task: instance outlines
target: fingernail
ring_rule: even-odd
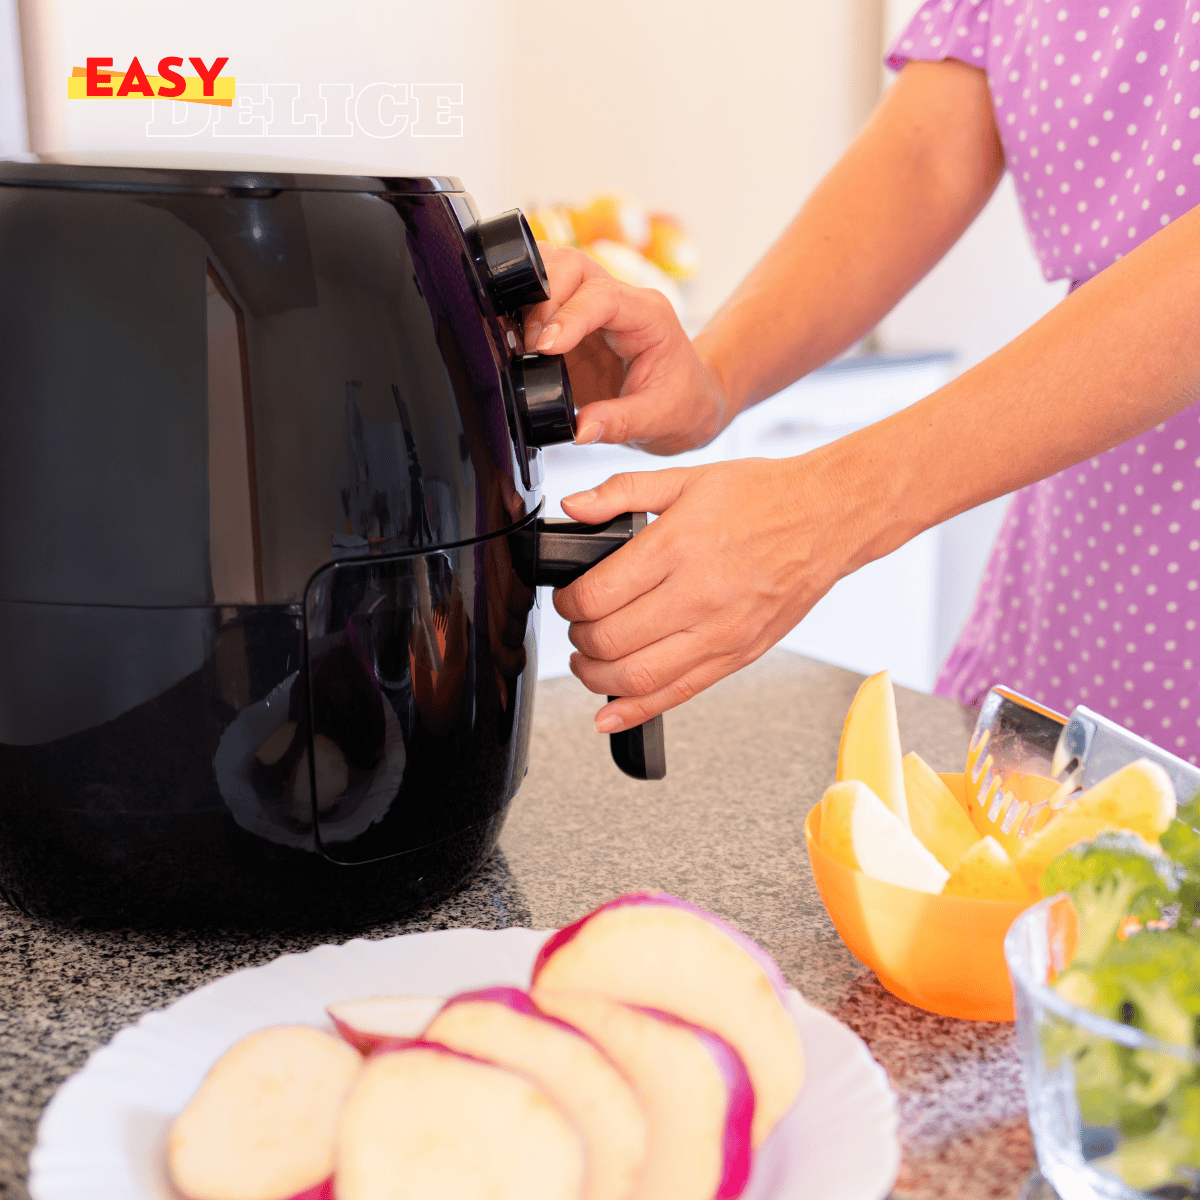
[[[550,351],[560,331],[560,327],[557,323],[552,323],[543,330],[535,343],[536,350],[543,353]]]
[[[570,495],[561,502],[567,504],[587,506],[594,502],[597,498],[597,493],[594,489]]]
[[[617,732],[624,728],[624,723],[619,716],[610,713],[598,716],[595,721],[595,727],[598,732],[604,734],[609,734]]]
[[[594,443],[600,439],[604,432],[604,428],[602,423],[589,423],[577,431],[575,441],[577,445],[585,445]]]
[[[541,323],[533,322],[526,325],[524,336],[524,343],[527,353],[533,352],[536,347],[538,338],[542,335],[544,327]]]

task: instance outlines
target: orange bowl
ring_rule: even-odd
[[[810,811],[804,825],[807,848],[816,887],[834,925],[851,952],[874,971],[883,987],[904,1001],[939,1015],[976,1020],[1012,1021],[1015,1015],[1003,948],[1004,935],[1017,915],[1036,901],[1003,901],[927,894],[871,878],[830,858],[819,847],[821,815],[819,804]]]

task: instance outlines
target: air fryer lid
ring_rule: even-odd
[[[53,152],[15,156],[0,162],[0,185],[37,186],[65,189],[211,195],[290,191],[337,191],[373,194],[410,195],[464,191],[460,179],[446,176],[409,177],[385,175],[370,167],[259,155],[158,152],[96,152]]]

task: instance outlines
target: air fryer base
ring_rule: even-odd
[[[143,852],[134,860],[107,863],[97,851],[97,828],[87,829],[73,821],[41,826],[37,839],[22,838],[27,861],[21,864],[19,885],[0,863],[0,894],[29,916],[83,928],[193,929],[216,927],[262,930],[299,929],[347,933],[410,914],[453,893],[483,866],[494,851],[506,814],[505,810],[436,844],[373,863],[342,866],[310,853],[282,847],[267,848],[227,819],[207,814],[188,818],[186,830],[176,821],[157,838],[143,826],[137,837]],[[194,858],[180,847],[219,844],[225,853]],[[197,882],[195,872],[202,861],[206,878]]]

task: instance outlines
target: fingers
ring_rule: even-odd
[[[660,532],[652,523],[631,541],[593,567],[566,588],[555,590],[553,602],[556,609],[568,622],[595,621],[619,610],[659,584],[674,565],[673,534]],[[592,493],[583,493],[563,501],[565,510],[576,519],[590,523],[601,523],[627,511],[663,512],[675,501],[693,471],[684,468],[659,472],[629,473],[612,477]]]
[[[584,278],[605,273],[598,263],[578,250],[557,248],[548,243],[538,242],[547,274],[551,299],[528,308],[525,317],[525,353],[532,353],[538,350],[537,344],[553,312],[578,289]]]
[[[578,652],[571,656],[570,669],[588,689],[598,694],[630,698],[671,698],[672,706],[691,696],[680,680],[697,681],[696,671],[711,660],[723,664],[717,679],[757,659],[790,625],[771,622],[764,628],[755,620],[754,606],[743,597],[724,595],[720,584],[704,590],[682,585],[677,577],[672,576],[614,614],[593,622],[573,622],[568,633]]]
[[[574,401],[577,406],[577,423],[576,444],[587,444],[598,440],[611,441],[602,414],[599,421],[583,416],[581,425],[579,414],[585,414],[598,401],[607,401],[622,394],[626,381],[626,365],[605,341],[603,331],[596,331],[583,339],[576,348],[565,356]],[[618,428],[617,423],[611,423],[611,428]]]
[[[594,657],[586,650],[571,654],[570,665],[572,672],[592,692],[605,696],[635,697],[654,696],[689,674],[706,661],[714,657],[713,631],[696,623],[648,644],[643,642],[634,651],[614,660]],[[719,654],[741,665],[758,656],[750,653],[743,655],[740,647],[730,646]],[[580,637],[587,642],[586,623],[571,626],[571,642]],[[612,640],[627,643],[624,629]],[[600,638],[601,644],[608,640],[606,635]]]
[[[529,309],[525,318],[525,351],[565,354],[578,412],[577,443],[605,442],[634,444],[656,454],[672,454],[706,444],[724,428],[726,406],[721,380],[699,358],[668,299],[657,290],[634,287],[614,279],[587,255],[579,250],[544,248],[552,299]]]
[[[616,612],[594,621],[576,621],[569,626],[568,637],[577,652],[571,658],[579,670],[572,669],[593,691],[623,695],[652,692],[664,685],[671,676],[667,670],[678,676],[701,660],[686,649],[694,640],[692,634],[706,616],[705,611],[683,611],[687,601],[670,594],[670,582],[664,580]],[[675,622],[664,620],[664,610],[668,609]]]
[[[572,519],[591,524],[603,523],[624,512],[644,512],[660,514],[677,501],[684,489],[703,468],[671,468],[658,471],[624,472],[613,476],[595,488],[568,496],[561,501],[563,508]],[[588,571],[589,576],[598,569],[602,563]],[[604,562],[611,562],[615,555]],[[641,536],[649,533],[649,527]]]
[[[553,595],[554,608],[569,622],[592,622],[616,612],[659,585],[666,576],[669,567],[663,556],[635,544],[645,535],[641,534],[630,544],[625,546],[591,569],[567,588],[556,590]]]
[[[660,292],[619,283],[583,252],[569,249],[549,251],[545,257],[552,298],[530,309],[525,320],[525,352],[568,353],[588,335],[603,327],[614,352],[627,360],[670,333],[682,332],[671,304]]]
[[[610,444],[636,444],[654,436],[661,421],[656,398],[650,390],[628,399],[616,399],[599,401],[587,404],[578,410],[576,444],[583,445],[599,442]]]
[[[677,321],[667,301],[657,292],[621,284],[606,275],[585,279],[567,300],[548,314],[548,321],[536,338],[535,347],[539,353],[566,353],[574,349],[586,336],[599,329],[605,329],[610,347],[623,359],[629,359],[662,339]]]
[[[595,719],[595,729],[601,733],[613,733],[639,725],[691,698],[734,671],[742,664],[734,660],[710,658],[678,679],[650,695],[633,697],[620,697],[601,708]]]

